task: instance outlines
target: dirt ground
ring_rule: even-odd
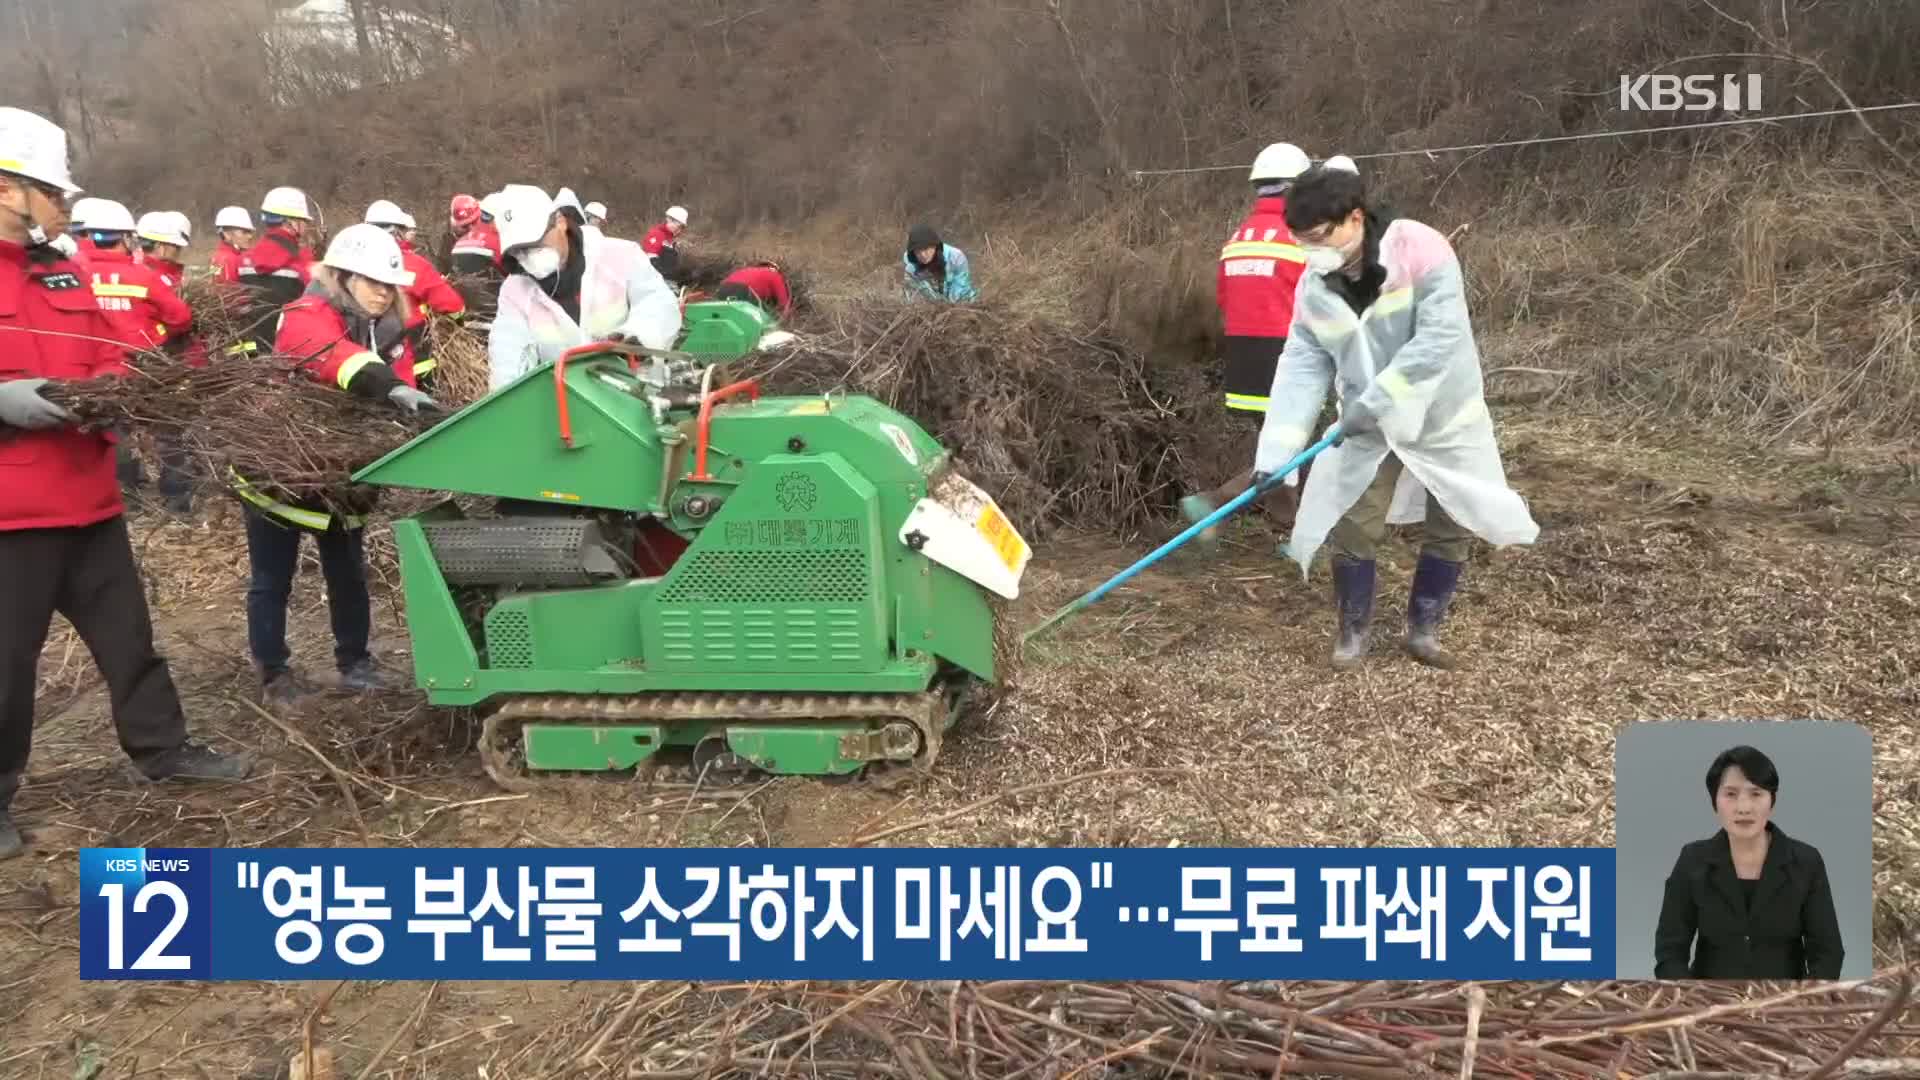
[[[1009,695],[951,735],[934,779],[899,793],[786,778],[700,798],[614,786],[531,796],[502,793],[479,770],[469,716],[426,709],[409,693],[367,704],[338,700],[284,716],[311,751],[250,705],[244,642],[245,553],[234,508],[217,499],[197,524],[142,516],[135,535],[152,580],[160,638],[198,730],[218,744],[263,755],[256,779],[215,787],[138,786],[126,779],[89,658],[62,624],[45,652],[39,727],[28,784],[14,804],[31,840],[29,856],[0,865],[0,1077],[283,1077],[323,984],[82,984],[77,977],[77,848],[92,846],[842,845],[1019,787],[1115,770],[1160,769],[1050,787],[878,841],[914,845],[1611,845],[1613,738],[1625,724],[1667,719],[1850,719],[1874,736],[1876,968],[1907,961],[1920,911],[1920,461],[1717,447],[1658,431],[1505,416],[1501,441],[1511,475],[1543,526],[1537,546],[1477,553],[1444,636],[1466,665],[1453,673],[1424,670],[1393,650],[1414,550],[1401,542],[1382,566],[1381,641],[1363,673],[1336,678],[1324,668],[1332,621],[1324,563],[1307,582],[1257,525],[1231,526],[1219,557],[1182,552],[1066,626],[1029,661]],[[569,1062],[604,1032],[592,1075],[638,1075],[656,1058],[715,1037],[722,987],[684,987],[645,999],[631,986],[583,983],[362,984],[340,988],[315,1031],[351,1077],[378,1056],[377,1077],[570,1076]],[[1153,548],[1162,538],[1053,537],[1041,544],[1016,616],[1029,624]],[[328,671],[325,605],[309,553],[292,614],[300,663]],[[406,638],[390,591],[376,605],[381,657],[406,673]]]

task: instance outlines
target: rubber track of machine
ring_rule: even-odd
[[[627,779],[624,773],[552,771],[532,776],[517,757],[521,729],[528,721],[588,725],[622,721],[673,722],[728,720],[748,723],[801,722],[825,719],[901,720],[913,725],[922,735],[922,750],[911,763],[877,763],[866,770],[873,785],[885,791],[928,771],[940,753],[947,700],[942,690],[916,694],[785,694],[752,695],[691,693],[593,697],[574,695],[528,696],[509,701],[485,720],[479,749],[486,772],[501,788],[518,794],[560,784],[584,782],[598,784]],[[650,775],[657,780],[667,767],[657,767]],[[694,779],[690,770],[683,770],[689,783]]]

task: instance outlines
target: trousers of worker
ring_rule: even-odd
[[[135,759],[179,746],[186,737],[185,717],[167,666],[153,648],[150,618],[124,515],[83,526],[0,531],[0,662],[0,810],[8,805],[24,773],[32,743],[39,658],[55,612],[67,617],[93,657],[107,683],[113,718],[122,748]]]
[[[1373,561],[1387,533],[1389,515],[1404,469],[1398,458],[1389,454],[1381,463],[1372,482],[1335,525],[1329,535],[1329,545],[1336,554],[1353,560]],[[1457,563],[1468,561],[1473,534],[1450,515],[1437,499],[1427,498],[1424,511],[1422,554]]]

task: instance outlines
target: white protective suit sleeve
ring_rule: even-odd
[[[1470,320],[1465,300],[1463,278],[1458,261],[1449,257],[1412,284],[1415,319],[1413,335],[1396,351],[1392,360],[1360,397],[1359,404],[1379,418],[1382,426],[1415,436],[1423,427],[1425,411],[1438,385],[1461,352],[1462,345],[1471,337]]]
[[[1278,363],[1256,449],[1254,471],[1271,472],[1283,466],[1310,443],[1314,426],[1332,386],[1334,371],[1333,358],[1299,316],[1296,303],[1296,314]],[[1288,486],[1298,485],[1297,471],[1288,478]]]
[[[628,278],[628,315],[618,332],[637,338],[644,347],[660,350],[671,349],[679,337],[683,319],[678,297],[650,259],[643,257],[636,260]]]
[[[495,391],[513,381],[536,365],[537,350],[524,312],[523,299],[510,296],[513,278],[509,278],[502,286],[496,312],[490,326],[488,340],[489,368],[489,393]]]

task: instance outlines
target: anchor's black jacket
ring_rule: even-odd
[[[1824,862],[1817,848],[1789,837],[1769,822],[1770,843],[1749,911],[1746,892],[1734,869],[1726,830],[1683,847],[1666,882],[1664,897],[1655,934],[1655,977],[1661,979],[1839,979],[1844,950]]]

